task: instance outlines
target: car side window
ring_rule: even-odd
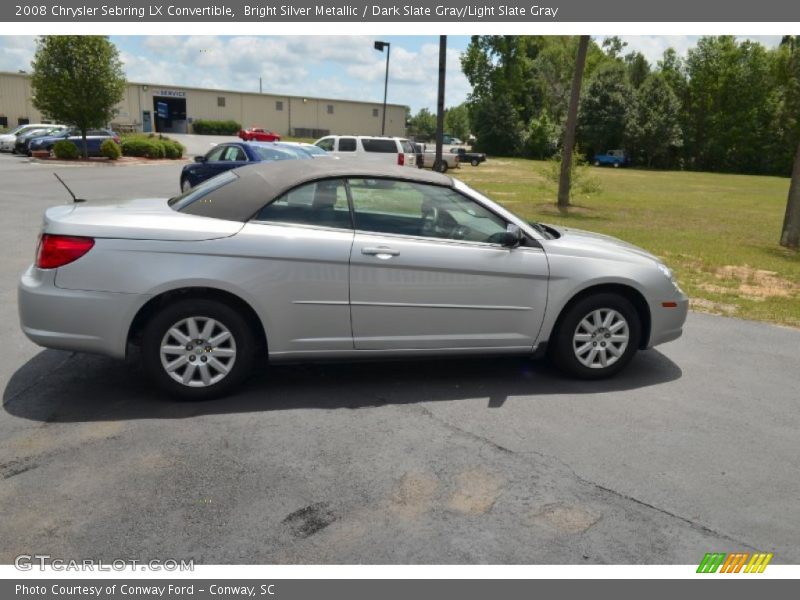
[[[321,148],[326,151],[334,151],[334,138],[325,138],[318,141],[315,145]]]
[[[224,160],[229,161],[245,161],[247,160],[243,150],[238,146],[229,146],[226,151]]]
[[[257,221],[328,227],[347,229],[352,229],[351,219],[344,180],[339,179],[328,179],[302,185],[284,194],[269,204],[263,207],[255,217]]]
[[[220,146],[211,150],[206,156],[206,162],[220,161],[223,154],[226,150],[227,146]]]
[[[340,138],[339,143],[338,150],[341,152],[356,152],[356,138]]]
[[[506,221],[474,201],[447,187],[388,179],[350,179],[349,183],[353,205],[356,230],[434,238],[500,244],[506,231]]]

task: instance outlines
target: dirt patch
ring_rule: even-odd
[[[778,272],[754,268],[747,265],[726,265],[717,269],[714,274],[717,279],[738,282],[738,291],[743,297],[753,300],[762,300],[775,297],[790,297],[800,294],[800,284],[778,276]]]
[[[536,523],[543,524],[563,532],[571,534],[580,533],[585,531],[600,520],[600,516],[594,514],[579,506],[571,506],[558,503],[544,506],[542,510],[532,516],[532,520]]]
[[[737,309],[735,305],[717,302],[701,298],[690,298],[690,307],[691,309],[718,315],[731,315],[735,313]]]
[[[299,538],[307,538],[317,533],[335,521],[337,517],[331,509],[330,505],[326,502],[320,502],[302,508],[288,515],[281,523],[287,526],[294,537]]]
[[[490,510],[496,501],[501,491],[501,482],[497,476],[482,469],[473,469],[461,473],[457,479],[458,487],[450,499],[448,506],[451,510],[469,515],[480,515]]]
[[[404,475],[394,490],[390,499],[389,509],[396,515],[406,518],[413,518],[429,511],[433,508],[434,497],[439,484],[438,478],[434,474],[409,472]]]

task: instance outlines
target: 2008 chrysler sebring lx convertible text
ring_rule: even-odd
[[[25,335],[41,346],[124,357],[130,344],[139,345],[145,370],[165,390],[191,399],[222,395],[243,380],[261,355],[275,361],[344,358],[547,352],[564,372],[584,379],[610,376],[624,367],[638,350],[678,338],[687,314],[688,301],[665,264],[643,250],[613,238],[570,229],[528,223],[457,180],[437,173],[399,167],[363,165],[343,160],[263,163],[224,173],[175,198],[57,206],[46,210],[36,261],[22,276],[19,288],[20,318]]]

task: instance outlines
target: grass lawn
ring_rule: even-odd
[[[701,311],[800,327],[800,253],[786,250],[778,244],[790,181],[786,178],[685,172],[671,172],[585,167],[582,173],[597,190],[590,194],[574,193],[569,214],[562,216],[555,207],[556,189],[547,174],[553,168],[549,163],[519,159],[491,159],[477,168],[466,165],[450,173],[527,219],[591,230],[615,236],[640,246],[661,257],[675,272],[681,286],[690,297],[692,309]]]

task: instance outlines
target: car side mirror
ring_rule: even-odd
[[[204,156],[195,156],[194,161],[198,163],[202,163],[206,162],[206,157]]]
[[[520,227],[515,224],[508,224],[506,231],[503,235],[501,243],[502,246],[510,248],[515,248],[522,244],[525,236]]]

